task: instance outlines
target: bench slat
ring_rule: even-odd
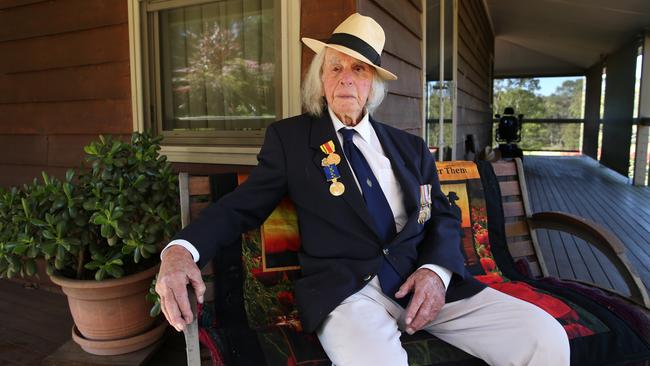
[[[521,194],[519,183],[518,181],[504,181],[506,182],[501,182],[499,183],[502,197],[513,196],[520,196]]]
[[[508,244],[509,251],[515,260],[519,258],[528,256],[535,255],[535,251],[532,242],[529,240],[516,241]]]
[[[503,203],[504,216],[507,218],[514,217],[525,216],[523,203],[520,201],[516,201],[514,202],[509,202]]]
[[[507,223],[505,225],[506,235],[507,237],[526,236],[530,234],[530,233],[527,222],[525,221],[517,221],[519,222]]]
[[[193,219],[197,217],[203,209],[210,205],[210,202],[195,202],[190,205],[190,215],[191,219]]]
[[[189,196],[202,195],[207,195],[211,194],[210,188],[209,177],[205,176],[191,176],[189,180]]]
[[[538,278],[542,276],[542,274],[539,263],[536,261],[531,261],[530,263],[529,261],[532,276],[534,277],[532,278]]]
[[[505,162],[502,161],[493,163],[492,164],[495,174],[499,177],[504,176],[513,176],[517,175],[516,165],[515,165],[514,161]]]

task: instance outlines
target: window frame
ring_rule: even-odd
[[[134,130],[148,129],[165,137],[161,151],[173,162],[190,162],[256,165],[256,157],[263,141],[265,130],[235,131],[162,131],[162,95],[160,67],[159,32],[159,12],[163,10],[218,2],[224,0],[130,0],[129,10],[134,31],[131,37],[131,54],[132,64],[141,65],[140,69],[132,67],[132,84],[136,85],[141,80],[141,87],[133,90],[134,110]],[[276,78],[276,114],[278,119],[301,113],[300,100],[300,1],[293,0],[289,1],[274,0],[275,14],[278,19],[276,49],[279,54],[276,71],[280,77]],[[143,102],[137,107],[142,110],[136,115],[135,111],[136,99]]]

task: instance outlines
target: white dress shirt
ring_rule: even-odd
[[[342,128],[352,128],[358,132],[353,136],[353,142],[362,153],[379,183],[393,213],[396,228],[396,232],[400,232],[407,222],[408,218],[404,203],[404,199],[402,189],[393,171],[390,160],[386,156],[384,151],[373,127],[369,120],[368,114],[365,114],[360,122],[353,127],[348,127],[342,123],[332,111],[328,109],[332,122],[341,146],[344,144],[342,133],[338,131]],[[434,271],[443,281],[445,288],[447,288],[451,278],[451,271],[441,266],[432,264],[427,264],[420,267]],[[187,249],[192,255],[195,262],[198,262],[200,257],[198,252],[194,246],[186,240],[179,239],[171,242],[163,249],[163,252],[172,245],[180,245]],[[357,184],[357,188],[362,191],[356,176],[354,178]],[[341,151],[340,155],[345,156]]]
[[[371,124],[367,112],[363,117],[360,122],[353,127],[349,127],[343,124],[332,111],[328,109],[329,114],[331,118],[341,146],[344,146],[343,136],[339,129],[343,128],[354,129],[357,133],[353,135],[353,142],[361,152],[368,163],[380,186],[388,202],[394,217],[396,232],[400,232],[408,220],[408,216],[405,208],[403,192],[400,184],[396,177],[391,164],[384,151],[374,129]],[[427,264],[420,267],[434,271],[443,281],[445,288],[447,288],[451,278],[451,271],[441,266],[432,264]],[[361,193],[363,192],[355,175],[354,178],[358,188]]]

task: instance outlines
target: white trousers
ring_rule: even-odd
[[[490,288],[486,288],[474,296],[444,305],[436,319],[425,327],[426,331],[474,356],[479,358],[491,365],[508,365],[561,366],[570,364],[570,349],[567,334],[561,325],[547,313],[536,306]],[[320,342],[335,366],[408,366],[407,354],[400,344],[400,329],[405,329],[404,319],[405,311],[401,306],[383,294],[376,277],[361,290],[346,299],[328,315],[317,332]]]

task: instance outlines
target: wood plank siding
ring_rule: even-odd
[[[382,56],[382,66],[394,73],[398,76],[398,80],[388,82],[388,94],[374,115],[378,120],[416,135],[423,136],[422,125],[423,85],[422,75],[424,67],[422,61],[422,40],[423,36],[422,21],[422,11],[417,1],[371,0],[358,0],[358,13],[373,17],[383,28],[386,34],[386,42]]]
[[[332,32],[340,22],[356,11],[356,5],[355,0],[331,0],[327,1],[313,0],[301,0],[300,38],[305,37],[317,39],[325,42],[330,36]],[[301,43],[302,48],[301,69],[301,74],[303,77],[309,67],[314,55],[313,51]]]
[[[0,103],[0,186],[16,185],[30,181],[44,170],[53,175],[62,176],[68,167],[78,167],[83,157],[83,146],[101,134],[128,135],[133,130],[131,104],[127,0],[115,0],[21,1],[0,1]]]
[[[457,83],[458,87],[457,134],[455,149],[457,159],[463,159],[465,151],[465,139],[468,134],[473,134],[476,148],[480,149],[491,144],[492,136],[492,82],[494,51],[494,36],[488,20],[488,16],[481,0],[465,0],[459,1],[458,24],[458,66]]]

